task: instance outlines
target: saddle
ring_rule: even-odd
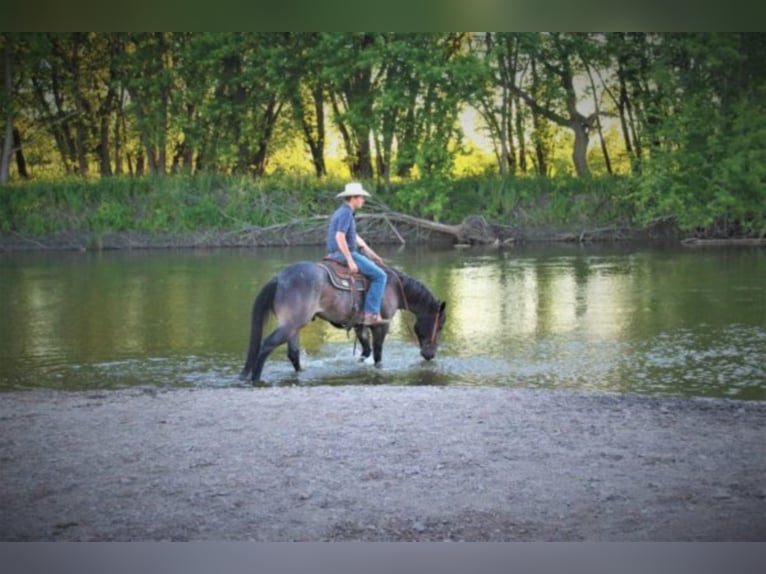
[[[362,293],[366,292],[369,286],[369,279],[365,276],[358,273],[352,275],[349,271],[347,266],[330,257],[326,257],[318,264],[327,271],[330,281],[334,287],[341,290]]]

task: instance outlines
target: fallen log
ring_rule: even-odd
[[[415,243],[438,240],[447,240],[457,244],[498,244],[500,240],[497,231],[481,216],[472,216],[467,218],[460,224],[446,224],[391,211],[359,213],[356,217],[360,233],[365,237],[377,243],[397,242],[403,245],[410,241]],[[308,218],[298,219],[265,227],[247,226],[233,232],[239,239],[251,244],[284,245],[311,244],[321,244],[324,240],[324,235],[329,215],[318,215]],[[434,239],[433,235],[442,236]]]
[[[714,239],[692,238],[688,238],[681,241],[682,245],[692,247],[717,246],[766,246],[766,238],[726,238]]]
[[[405,240],[394,224],[402,224],[413,227],[418,231],[423,230],[433,232],[453,238],[457,244],[495,244],[499,241],[498,234],[483,216],[471,216],[463,220],[462,224],[447,224],[419,218],[396,212],[382,212],[378,213],[359,214],[356,219],[360,222],[367,221],[384,221],[393,231],[400,243],[404,244]]]

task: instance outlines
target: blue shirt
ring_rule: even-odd
[[[339,230],[344,233],[350,251],[353,252],[357,250],[357,240],[356,227],[353,210],[345,201],[332,215],[329,223],[326,242],[328,253],[339,252],[340,250],[335,236]]]

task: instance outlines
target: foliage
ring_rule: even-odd
[[[109,178],[98,180],[67,179],[14,185],[0,188],[0,217],[3,233],[16,232],[37,235],[69,231],[89,232],[122,231],[180,232],[204,229],[233,229],[251,226],[264,226],[299,218],[310,217],[319,212],[332,195],[326,190],[319,189],[314,179],[291,178],[278,176],[256,180],[241,176],[200,175],[195,177],[180,175],[161,178]]]
[[[244,176],[179,175],[164,177],[84,179],[77,178],[17,184],[0,188],[0,232],[39,235],[72,231],[101,233],[113,231],[182,232],[201,230],[243,229],[252,226],[267,226],[327,213],[344,180],[318,182],[313,176],[293,177],[278,175],[255,179]],[[626,178],[595,178],[587,182],[572,178],[503,178],[468,177],[457,179],[433,179],[377,187],[365,183],[375,193],[369,210],[379,206],[416,216],[458,223],[468,216],[479,214],[500,224],[520,226],[549,225],[590,225],[599,223],[630,222],[631,206],[624,201]]]
[[[765,181],[766,109],[762,103],[766,90],[766,67],[762,64],[766,53],[766,42],[763,37],[750,38],[719,35],[711,42],[709,37],[679,35],[670,40],[665,60],[660,60],[654,74],[670,86],[663,97],[666,119],[651,131],[652,159],[644,165],[633,196],[644,222],[659,218],[673,218],[682,229],[722,234],[733,232],[766,233],[766,194]],[[666,79],[668,66],[679,70],[672,82]]]
[[[290,210],[312,202],[291,187],[296,181],[315,194],[351,177],[379,187],[397,208],[441,220],[456,219],[468,205],[528,221],[575,221],[590,214],[599,218],[606,204],[622,215],[634,211],[640,223],[671,219],[687,231],[718,234],[766,232],[764,169],[766,70],[766,34],[726,33],[176,33],[78,33],[7,33],[0,35],[1,53],[12,71],[0,108],[20,138],[12,147],[18,167],[10,166],[10,186],[2,190],[4,213],[1,228],[50,231],[75,227],[97,229],[185,229],[277,220],[279,204]],[[461,113],[468,107],[478,110],[493,162],[465,144]],[[11,139],[4,141],[4,157],[10,158]],[[28,172],[31,183],[19,185]],[[580,199],[599,197],[592,205]]]

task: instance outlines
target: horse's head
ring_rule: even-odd
[[[429,361],[435,357],[438,347],[440,334],[445,322],[446,317],[445,312],[446,302],[438,302],[437,306],[430,309],[417,315],[414,331],[419,343],[421,355],[425,359]]]

